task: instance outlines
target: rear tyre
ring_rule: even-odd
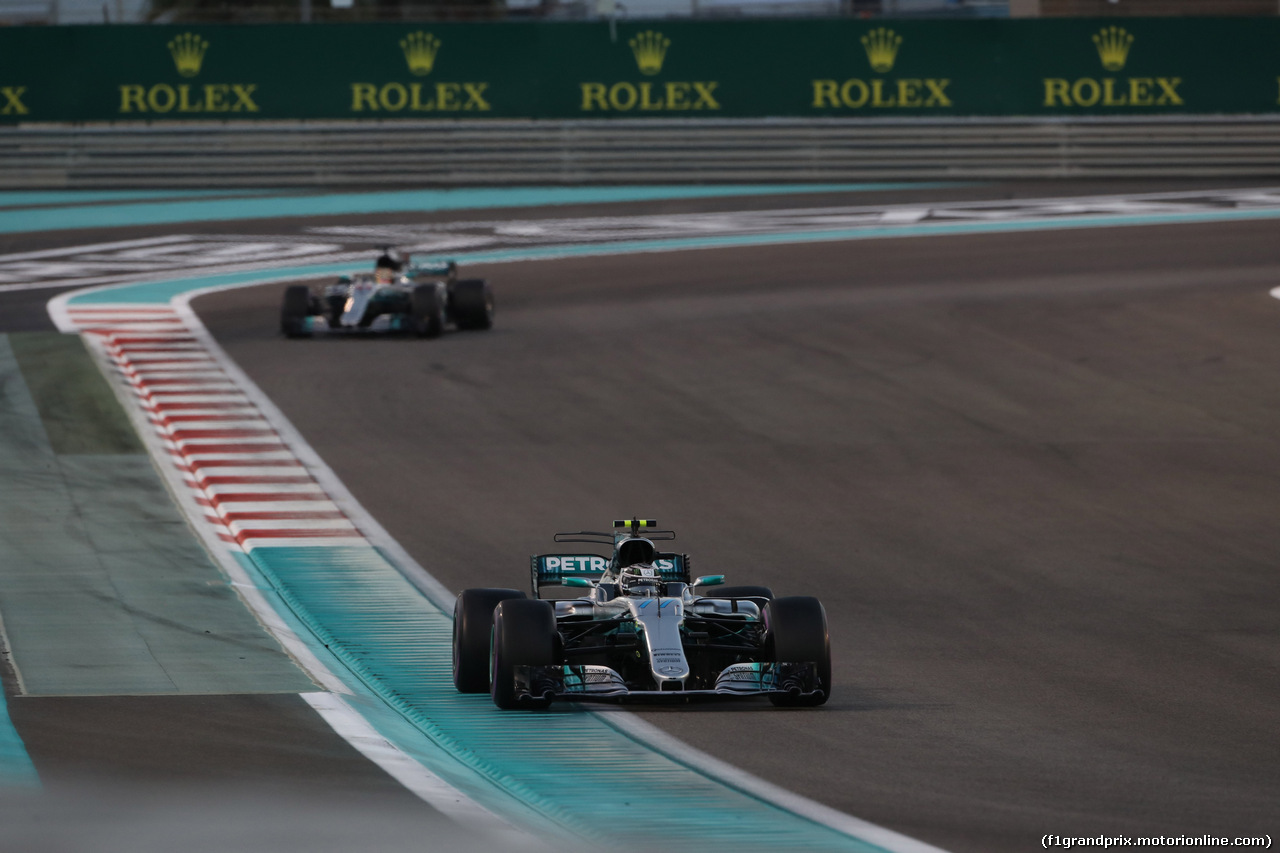
[[[445,312],[446,308],[443,288],[436,284],[420,284],[414,288],[411,298],[411,313],[413,330],[420,337],[433,338],[438,337],[443,331],[446,317]]]
[[[771,600],[775,597],[771,588],[764,586],[739,585],[737,586],[728,586],[717,588],[708,587],[706,592],[699,591],[698,594],[716,598],[756,598]]]
[[[458,596],[455,603],[453,627],[453,678],[456,689],[462,693],[486,693],[490,692],[489,673],[490,638],[493,627],[495,607],[503,600],[525,598],[524,592],[512,589],[467,589]]]
[[[486,280],[461,280],[454,283],[452,290],[452,316],[459,330],[484,330],[492,327],[495,305],[492,291]]]
[[[311,336],[307,325],[307,320],[310,313],[310,307],[311,297],[309,288],[304,285],[293,285],[286,288],[281,313],[281,330],[286,336],[294,338]]]
[[[777,707],[812,707],[824,704],[831,695],[831,664],[829,636],[825,611],[818,599],[806,596],[793,596],[774,599],[765,606],[763,615],[766,631],[766,641],[771,653],[770,659],[776,662],[816,662],[820,695],[794,696],[786,694],[770,694],[769,699]]]
[[[494,612],[491,659],[491,695],[495,704],[503,710],[526,709],[543,709],[550,705],[552,699],[540,697],[517,697],[514,683],[516,666],[549,666],[554,665],[557,633],[552,604],[546,601],[531,599],[511,599],[499,603]]]

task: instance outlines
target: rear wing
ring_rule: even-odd
[[[428,258],[416,261],[411,255],[406,265],[405,274],[411,277],[419,275],[446,277],[452,280],[457,277],[457,263],[452,260],[442,260]]]
[[[575,577],[597,582],[609,566],[610,559],[594,554],[543,554],[530,557],[532,590],[535,598],[539,598],[539,587],[563,585],[566,578]],[[663,581],[690,583],[689,555],[670,552],[659,552],[654,565]]]

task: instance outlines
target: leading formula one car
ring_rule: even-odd
[[[494,298],[490,286],[483,279],[459,279],[455,262],[413,263],[412,257],[404,258],[391,247],[384,247],[372,273],[343,276],[318,294],[305,285],[291,285],[285,291],[281,316],[281,329],[288,337],[307,337],[317,332],[408,332],[423,337],[438,337],[450,323],[461,330],[483,330],[493,326]]]
[[[545,708],[554,700],[677,699],[765,695],[777,706],[818,706],[831,694],[830,645],[825,612],[817,598],[801,596],[774,598],[769,588],[756,586],[722,587],[724,575],[702,576],[690,582],[688,555],[658,551],[653,540],[675,539],[674,531],[654,529],[654,520],[614,521],[614,533],[584,532],[555,534],[555,542],[613,546],[610,557],[572,552],[531,556],[532,599],[516,589],[467,589],[457,597],[454,614],[453,669],[455,687],[462,693],[489,693],[500,709]],[[542,600],[541,589],[553,585],[583,589],[583,598]]]

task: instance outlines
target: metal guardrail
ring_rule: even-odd
[[[591,183],[768,182],[1085,177],[1255,177],[1280,175],[1280,116],[1147,119],[798,120],[438,121],[27,126],[0,128],[0,189],[203,187],[565,185]]]

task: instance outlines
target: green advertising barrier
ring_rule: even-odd
[[[41,122],[266,119],[757,117],[1137,115],[1276,112],[1280,107],[1280,18],[1162,19],[940,21],[805,20],[584,22],[31,27],[0,28],[0,122]]]

